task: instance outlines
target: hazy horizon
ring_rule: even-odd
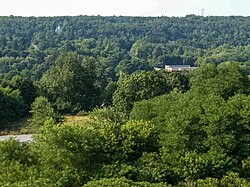
[[[148,16],[155,17],[159,16],[178,17],[183,17],[191,14],[209,16],[250,16],[250,1],[246,0],[223,0],[219,1],[213,0],[133,0],[108,0],[104,1],[98,0],[70,0],[72,1],[64,0],[59,1],[51,0],[21,0],[9,0],[2,3],[0,9],[0,16],[26,16],[24,17],[33,16],[39,17],[42,16],[74,16],[81,15],[98,16],[96,15],[105,16]]]

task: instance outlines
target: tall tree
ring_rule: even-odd
[[[196,91],[199,93],[207,94],[211,93],[219,95],[226,99],[236,94],[237,93],[242,93],[247,94],[249,93],[250,83],[246,73],[244,69],[238,64],[234,62],[226,62],[219,64],[217,67],[213,64],[203,64],[193,72],[193,75],[190,81],[192,85],[192,90]]]
[[[114,94],[113,99],[113,103],[117,110],[125,113],[129,114],[135,102],[161,95],[168,93],[175,88],[181,91],[186,91],[188,88],[188,82],[187,78],[183,75],[156,71],[142,71],[137,73],[120,78],[118,82],[118,87]]]
[[[57,58],[55,66],[50,69],[45,73],[41,79],[38,84],[41,94],[49,99],[55,106],[59,111],[69,113],[73,112],[77,112],[81,110],[90,110],[97,104],[96,101],[98,101],[99,91],[97,83],[97,78],[94,64],[93,59],[90,58],[83,61],[76,53],[71,52],[61,55]]]
[[[31,108],[30,107],[31,103],[35,100],[36,96],[36,90],[34,85],[31,79],[26,75],[22,74],[23,75],[17,75],[12,78],[9,84],[14,89],[18,89],[20,92],[20,94],[23,98],[25,103],[28,110],[27,111]]]

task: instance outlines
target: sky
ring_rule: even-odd
[[[181,17],[192,14],[198,15],[202,15],[202,11],[204,16],[228,16],[233,15],[250,16],[250,0],[1,0],[0,11],[0,16],[8,16],[12,15],[17,16],[73,16],[81,15],[120,16],[170,16]]]

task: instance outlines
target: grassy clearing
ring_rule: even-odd
[[[32,126],[28,120],[28,118],[24,118],[17,122],[8,123],[3,125],[1,125],[0,135],[10,135],[27,134],[33,134],[35,131],[34,127],[32,127]],[[64,120],[63,124],[68,125],[84,125],[88,120],[89,122],[90,118],[88,115],[80,116],[75,115],[77,116],[66,115],[68,116],[64,116]]]
[[[68,116],[64,116],[64,124],[69,125],[82,125],[86,123],[86,122],[90,120],[90,117],[88,116],[74,116],[66,115]]]

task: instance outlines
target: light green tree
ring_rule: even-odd
[[[41,97],[37,97],[31,106],[31,111],[32,116],[29,120],[34,127],[37,128],[38,128],[44,125],[44,123],[48,120],[52,120],[56,122],[59,122],[61,119],[60,115],[54,110],[51,104],[48,100],[47,98],[40,96]]]

